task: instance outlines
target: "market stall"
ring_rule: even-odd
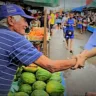
[[[30,30],[30,32],[28,33],[27,37],[29,41],[32,42],[33,44],[39,51],[43,51],[42,48],[44,42],[44,27],[32,27],[32,29]],[[48,32],[48,29],[46,28],[46,38],[47,38],[47,41],[46,41],[48,46],[47,47],[49,47],[50,33]],[[50,55],[47,53],[48,56]],[[49,48],[46,48],[49,49]],[[48,52],[48,51],[47,51]]]
[[[94,32],[96,32],[96,26],[93,26],[89,25],[88,27],[87,25],[87,30],[93,33]]]
[[[9,93],[8,96],[66,96],[65,89],[65,83],[62,72],[59,72],[51,73],[48,71],[34,64],[29,64],[31,65],[27,67],[23,66],[19,67],[14,78],[14,81],[11,88]]]
[[[45,6],[54,7],[59,5],[59,0],[34,0],[36,1],[32,0],[23,0],[23,3],[31,6],[33,5],[34,6]],[[47,56],[48,55],[47,52],[48,54],[47,50],[48,52],[47,45],[47,37],[46,36],[47,32],[46,34],[47,22],[47,10],[45,10],[44,13],[44,33],[43,46],[43,53]]]
[[[23,3],[26,4],[36,6],[43,6],[54,7],[59,6],[59,0],[23,0]]]
[[[93,18],[92,22],[94,23],[88,25],[87,28],[88,31],[92,32],[96,32],[96,21],[93,19],[95,19],[96,9],[96,0],[92,0],[90,4],[87,5],[87,9],[91,11],[91,12],[95,14],[91,14],[92,16],[90,17],[94,17]]]

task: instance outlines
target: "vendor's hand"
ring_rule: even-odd
[[[84,65],[86,58],[83,58],[85,57],[80,54],[71,58],[75,58],[76,60],[76,65],[73,67],[71,68],[74,69],[80,68],[84,67]]]

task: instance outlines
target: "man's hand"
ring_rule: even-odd
[[[71,68],[74,69],[80,68],[84,67],[84,62],[85,64],[86,58],[81,54],[78,55],[71,58],[75,58],[76,60],[76,65],[73,67]]]

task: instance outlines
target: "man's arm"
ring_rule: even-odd
[[[16,62],[22,62],[25,66],[29,66],[29,64],[33,63],[33,62],[42,67],[50,71],[51,72],[61,71],[62,70],[67,69],[74,66],[76,62],[76,59],[68,60],[52,60],[48,58],[45,56],[34,47],[31,42],[30,42],[26,39],[20,35],[20,37],[19,37],[14,40],[15,42],[13,45],[12,52],[10,54],[10,58],[13,58],[9,61],[11,62],[12,60],[16,60]],[[16,58],[18,59],[15,59]]]
[[[92,56],[96,56],[96,47],[95,47],[90,50],[85,50],[80,54],[72,58],[77,58],[77,61],[75,67],[74,65],[74,69],[75,69],[79,67],[83,67],[85,63],[85,61],[89,58],[94,57]]]
[[[41,57],[34,62],[37,64],[37,65],[42,67],[51,72],[62,71],[69,68],[73,67],[76,63],[76,59],[64,60],[52,60],[43,55],[41,56],[39,56]]]

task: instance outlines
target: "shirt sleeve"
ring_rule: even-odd
[[[21,36],[23,37],[20,37],[16,38],[15,43],[14,45],[13,43],[12,49],[12,53],[10,53],[11,59],[11,61],[14,61],[15,59],[15,61],[23,63],[24,65],[28,65],[32,63],[38,59],[42,54],[42,53],[37,50],[32,44],[32,43],[28,41],[25,37]]]
[[[90,50],[94,47],[96,47],[96,32],[93,32],[93,33],[86,44],[84,49],[89,50]]]

